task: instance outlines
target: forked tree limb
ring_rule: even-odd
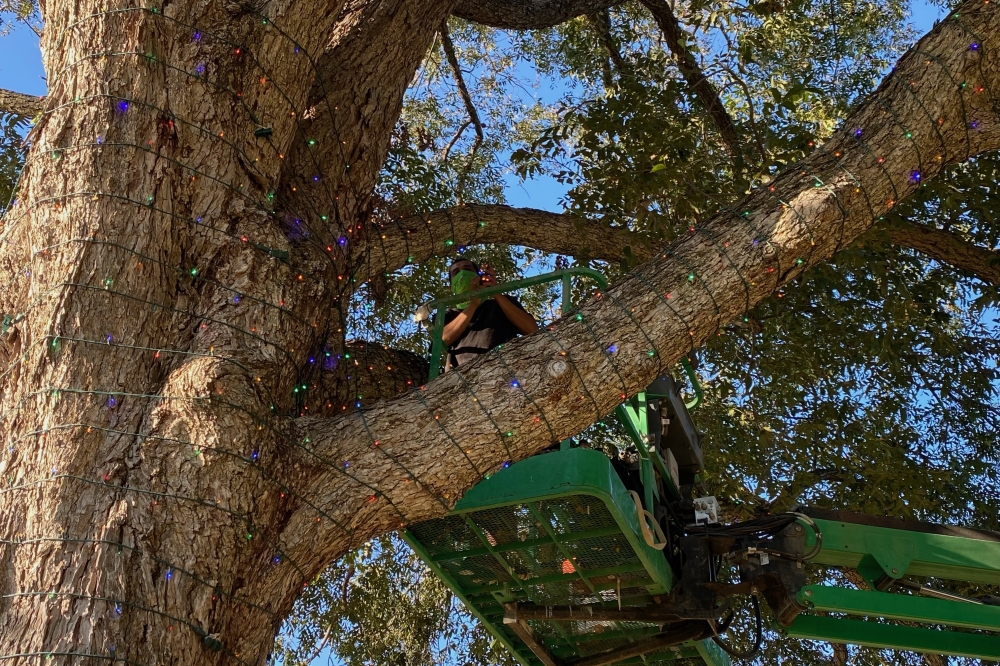
[[[910,248],[932,259],[957,267],[974,275],[985,283],[995,286],[1000,286],[1000,251],[987,249],[964,240],[955,233],[922,224],[905,221],[899,221],[885,231],[894,245]]]
[[[675,14],[666,0],[641,0],[642,4],[649,10],[661,31],[668,46],[673,55],[679,71],[714,123],[730,157],[740,166],[743,160],[737,130],[714,86],[700,67],[687,45],[690,37],[682,28]]]
[[[757,191],[673,243],[593,301],[551,327],[515,341],[458,372],[446,373],[420,390],[342,419],[299,419],[296,426],[326,459],[348,460],[367,483],[391,481],[368,507],[356,501],[344,509],[359,512],[359,524],[416,521],[445,514],[461,492],[508,461],[518,460],[579,431],[582,425],[609,414],[624,397],[635,393],[738,316],[863,234],[900,200],[948,165],[1000,147],[1000,122],[987,89],[1000,91],[1000,8],[973,0],[960,6],[961,20],[945,19],[904,56],[877,91],[854,111],[825,145]],[[320,496],[337,475],[318,469],[314,496]],[[384,498],[406,511],[392,514]],[[950,84],[956,79],[969,83],[964,88]],[[406,464],[392,469],[393,460]]]
[[[0,89],[0,113],[8,113],[28,118],[32,118],[41,113],[44,107],[45,96],[35,96],[3,89]]]
[[[172,105],[179,117],[227,130],[216,144],[185,128],[164,135],[162,117],[133,106],[113,130],[124,146],[153,143],[187,161],[171,166],[158,151],[102,146],[29,162],[16,235],[5,227],[4,264],[21,275],[5,295],[21,319],[21,379],[4,383],[5,437],[19,445],[3,459],[16,484],[0,495],[5,580],[13,581],[0,624],[0,653],[51,654],[60,665],[120,646],[114,657],[151,665],[163,663],[263,663],[272,649],[274,632],[307,582],[354,545],[411,522],[444,515],[462,492],[505,463],[525,457],[602,417],[754,304],[861,235],[894,204],[950,163],[1000,146],[993,91],[1000,91],[1000,7],[971,0],[924,38],[824,148],[668,248],[571,316],[401,397],[329,418],[302,388],[317,345],[334,333],[357,295],[353,271],[341,270],[320,245],[289,238],[288,228],[245,206],[247,188],[262,198],[269,191],[257,183],[238,192],[226,178],[244,166],[226,147],[251,125],[246,108],[273,120],[271,141],[298,144],[287,155],[262,149],[256,169],[286,185],[298,185],[302,203],[328,202],[314,212],[362,220],[409,82],[453,3],[441,0],[400,3],[364,3],[341,30],[330,28],[345,3],[287,2],[282,28],[309,52],[328,44],[314,84],[300,58],[274,57],[268,74],[290,90],[288,99],[266,84],[244,88],[243,104],[194,87],[188,74],[203,57],[200,48],[172,48],[171,67],[129,78],[134,99]],[[106,14],[98,0],[81,0],[77,11],[51,11],[47,27],[65,40],[43,40],[47,63],[66,76],[52,80],[53,114],[37,131],[40,150],[93,139],[107,114],[108,83],[124,72],[118,58],[79,59],[98,43],[119,53],[142,53],[165,16],[146,14],[135,31],[132,15]],[[137,254],[205,269],[195,280],[135,260]],[[268,247],[290,247],[300,272],[238,237],[244,232]],[[278,30],[247,20],[248,39],[278,45]],[[196,209],[226,227],[182,225],[177,213]],[[307,101],[315,84],[307,135],[288,100]],[[220,34],[232,28],[229,13],[210,12],[206,27]],[[354,226],[351,243],[369,243],[375,260],[381,238]],[[198,3],[170,3],[181,21],[204,15]],[[559,244],[581,246],[583,232],[570,225]],[[95,16],[93,28],[65,29],[85,11]],[[35,593],[64,595],[57,613]],[[285,418],[292,405],[310,406],[307,418]],[[229,653],[212,653],[203,638],[214,635]],[[131,603],[115,621],[107,599]],[[106,391],[131,391],[111,409]],[[49,285],[60,285],[58,297],[37,299]],[[38,252],[53,240],[83,240]],[[221,178],[188,179],[192,168]],[[100,619],[80,630],[76,617]],[[155,205],[134,205],[149,192]]]
[[[579,16],[590,14],[620,4],[623,0],[461,0],[453,11],[454,15],[473,22],[497,28],[520,30],[528,30],[549,28]]]

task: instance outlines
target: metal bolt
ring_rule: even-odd
[[[795,530],[796,532],[800,532],[802,531],[802,527],[799,525],[795,525]]]
[[[808,596],[812,596],[812,590],[808,589],[805,591],[805,595]]]
[[[893,568],[892,571],[893,574],[897,574],[899,573],[897,568]]]

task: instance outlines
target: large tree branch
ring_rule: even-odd
[[[1000,90],[1000,7],[975,0],[960,5],[961,20],[944,20],[898,63],[893,73],[826,144],[790,170],[676,242],[570,317],[510,344],[462,370],[444,374],[421,390],[340,419],[299,419],[300,434],[326,459],[349,461],[357,479],[381,489],[369,500],[334,498],[328,490],[338,474],[318,472],[310,493],[337,515],[349,515],[358,527],[355,538],[373,535],[388,525],[443,515],[464,490],[508,460],[519,460],[575,432],[612,411],[623,397],[637,392],[729,322],[865,232],[899,200],[947,165],[1000,146],[1000,129],[990,95],[975,90]]]
[[[728,153],[738,166],[742,164],[742,154],[740,150],[738,134],[736,128],[714,86],[701,69],[687,45],[690,38],[681,26],[670,5],[664,0],[641,0],[643,5],[649,10],[660,29],[682,75],[716,126]]]
[[[639,235],[621,227],[612,227],[571,215],[528,208],[515,208],[504,205],[467,204],[424,214],[414,215],[381,229],[382,237],[371,241],[367,250],[371,255],[365,263],[390,272],[410,263],[419,263],[435,255],[454,252],[456,247],[477,243],[498,243],[522,245],[548,252],[581,258],[617,261],[629,256],[642,260],[651,255],[650,244]]]
[[[3,89],[0,89],[0,113],[8,113],[29,118],[35,117],[43,111],[45,96],[35,96]]]
[[[984,282],[996,286],[1000,286],[1000,251],[992,250],[967,242],[954,233],[921,224],[904,221],[898,221],[885,231],[893,244],[915,250],[928,257],[951,265],[971,273]]]
[[[520,30],[542,29],[552,27],[576,17],[594,13],[619,4],[623,0],[462,0],[453,11],[454,15],[473,22],[497,28]]]
[[[330,351],[316,360],[321,369],[317,371],[310,392],[310,400],[307,412],[313,414],[326,414],[339,413],[346,409],[353,409],[357,401],[366,406],[378,401],[393,398],[424,383],[428,374],[428,362],[422,357],[409,351],[391,348],[372,342],[358,340],[347,342],[342,353]]]

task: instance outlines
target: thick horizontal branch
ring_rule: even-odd
[[[419,263],[437,254],[449,254],[458,246],[483,243],[500,243],[525,246],[551,253],[571,256],[581,259],[620,260],[630,255],[640,260],[648,258],[652,252],[648,241],[640,235],[623,228],[609,226],[568,214],[499,205],[468,204],[409,217],[382,229],[382,238],[370,241],[371,263],[390,272],[410,263]]]
[[[42,112],[45,100],[44,96],[34,96],[3,89],[0,89],[0,113],[7,113],[30,118],[36,116]]]
[[[930,258],[956,267],[971,273],[984,282],[996,286],[1000,286],[1000,251],[987,249],[968,242],[951,232],[920,224],[902,221],[887,230],[889,238],[893,244],[913,249]]]
[[[497,28],[520,30],[542,29],[552,27],[576,17],[594,13],[619,4],[623,0],[462,0],[453,11],[454,15],[473,22]]]
[[[1000,90],[1000,6],[971,0],[958,7],[962,20],[945,19],[902,58],[880,88],[858,107],[829,141],[799,164],[678,240],[570,316],[543,330],[514,341],[466,367],[445,374],[412,393],[338,419],[298,419],[296,436],[305,439],[323,459],[347,462],[356,482],[380,488],[367,499],[331,492],[341,473],[318,469],[308,494],[341,516],[351,516],[359,540],[406,523],[444,515],[462,492],[509,461],[519,460],[577,432],[611,412],[623,397],[636,393],[735,318],[859,237],[900,200],[947,165],[1000,147],[1000,125],[989,95],[975,90]]]
[[[687,45],[690,37],[682,28],[675,14],[666,0],[641,0],[643,5],[650,11],[675,59],[678,69],[715,125],[730,157],[742,162],[738,135],[735,126],[714,86],[702,70]]]

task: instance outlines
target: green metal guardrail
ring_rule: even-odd
[[[572,310],[571,280],[573,275],[592,278],[602,290],[608,287],[607,279],[598,271],[584,267],[572,267],[561,270],[537,275],[532,277],[480,289],[475,292],[476,296],[485,299],[498,294],[507,293],[532,286],[558,281],[562,282],[562,303],[561,312],[563,316]],[[428,380],[432,380],[440,374],[441,359],[444,353],[443,333],[444,325],[444,312],[448,307],[468,300],[470,294],[466,293],[434,300],[422,305],[415,318],[418,322],[428,319],[433,311],[432,345]],[[703,399],[703,391],[690,362],[685,357],[681,363],[691,383],[695,398],[686,404],[688,409],[698,408]]]
[[[572,309],[571,279],[574,275],[588,277],[594,280],[603,290],[608,287],[607,279],[598,271],[584,267],[571,267],[565,269],[476,290],[475,296],[484,299],[500,294],[507,293],[532,286],[558,281],[562,281],[562,314],[564,315]],[[434,300],[425,304],[418,310],[417,321],[423,321],[434,311],[432,334],[432,345],[428,379],[432,380],[440,374],[441,359],[444,352],[443,333],[445,322],[444,312],[448,307],[467,301],[471,293],[465,293]]]
[[[585,663],[598,656],[599,663],[659,664],[672,663],[730,666],[730,659],[710,640],[691,640],[679,645],[649,650],[645,657],[616,659],[614,654],[652,639],[662,631],[661,623],[638,618],[592,623],[587,610],[638,611],[656,605],[653,597],[667,594],[674,585],[676,575],[661,552],[645,544],[634,504],[606,455],[598,451],[575,448],[538,455],[504,468],[468,491],[448,516],[412,525],[403,533],[404,539],[522,666]],[[578,621],[555,621],[541,616],[528,622],[508,622],[504,613],[511,604],[526,604],[536,609],[547,607],[576,609]]]
[[[691,383],[695,398],[691,401],[684,403],[688,410],[692,410],[700,406],[704,396],[703,390],[692,365],[686,356],[680,361]]]

